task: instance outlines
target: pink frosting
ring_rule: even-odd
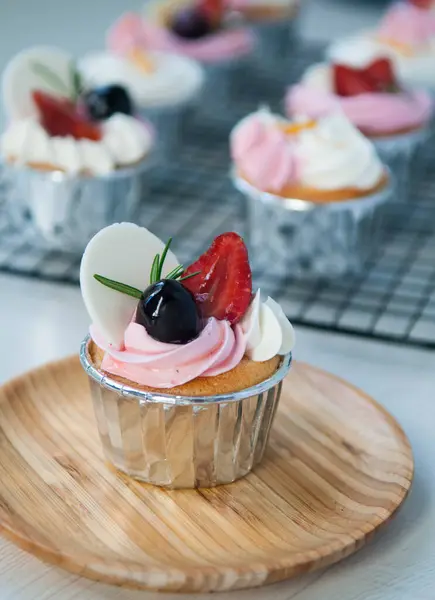
[[[289,116],[302,115],[316,119],[335,111],[340,107],[352,123],[366,134],[371,135],[387,134],[404,129],[418,128],[424,125],[430,120],[433,109],[433,103],[429,95],[423,91],[396,93],[366,93],[351,97],[341,97],[327,92],[323,92],[308,85],[301,84],[290,87],[286,96],[286,111]]]
[[[435,14],[428,10],[417,7],[410,3],[400,2],[392,7],[386,14],[378,30],[379,37],[392,40],[404,44],[412,46],[419,46],[429,41],[431,37],[435,36]]]
[[[149,336],[144,327],[133,322],[127,327],[124,338],[124,348],[118,350],[106,342],[92,325],[90,331],[92,339],[105,353],[101,366],[102,370],[146,386],[165,389],[181,385],[200,376],[206,377],[218,375],[231,370],[239,364],[246,350],[246,341],[240,325],[235,325],[234,330],[228,322],[210,318],[198,338],[184,345],[162,343]]]
[[[289,137],[283,132],[260,117],[250,117],[239,125],[233,132],[230,143],[232,157],[238,168],[251,183],[260,189],[278,191],[297,180],[298,174],[298,166]]]
[[[108,33],[107,44],[111,51],[121,54],[125,54],[138,47],[145,49],[165,51],[182,54],[202,62],[211,63],[227,60],[248,54],[253,49],[254,39],[252,33],[246,28],[227,29],[207,36],[198,40],[184,40],[175,35],[169,30],[147,21],[135,13],[126,13],[115,23]]]

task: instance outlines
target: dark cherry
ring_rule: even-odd
[[[144,326],[150,336],[159,341],[167,343],[184,344],[196,338],[203,328],[203,323],[192,293],[183,286],[179,281],[169,279],[160,281],[149,286],[143,293],[136,311],[136,322]]]
[[[171,23],[171,28],[174,33],[182,38],[191,39],[197,39],[209,34],[212,30],[212,26],[206,15],[205,15],[196,7],[187,7],[176,12]]]
[[[123,113],[129,115],[133,114],[133,105],[130,96],[124,87],[117,85],[112,85],[93,89],[86,93],[83,98],[89,117],[93,120],[98,121],[107,119],[116,113]]]

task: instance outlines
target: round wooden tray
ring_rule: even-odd
[[[104,461],[94,420],[87,379],[76,357],[53,363],[23,375],[0,388],[0,526],[3,533],[22,548],[47,561],[90,578],[124,586],[169,591],[218,591],[263,585],[331,564],[358,550],[382,524],[388,521],[407,495],[413,476],[413,459],[409,442],[397,422],[376,402],[343,381],[310,366],[296,363],[285,383],[267,454],[262,465],[246,478],[231,485],[208,490],[183,490],[167,491],[135,482],[111,470]]]

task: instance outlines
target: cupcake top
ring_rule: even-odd
[[[294,345],[294,331],[279,305],[270,298],[263,302],[258,291],[253,295],[251,270],[245,245],[241,237],[232,232],[219,235],[200,258],[187,268],[182,267],[169,248],[171,240],[165,245],[146,229],[130,223],[120,223],[103,229],[89,242],[82,259],[80,277],[82,295],[92,322],[90,334],[95,344],[105,352],[101,365],[102,370],[136,383],[154,388],[170,389],[202,377],[212,377],[231,371],[247,356],[252,361],[263,362],[290,352]]]
[[[242,14],[247,20],[256,21],[265,21],[269,20],[290,18],[296,14],[300,4],[300,0],[228,0],[227,5],[232,9]]]
[[[146,52],[137,48],[124,55],[119,55],[109,52],[94,52],[87,55],[80,61],[78,67],[87,87],[102,86],[117,84],[126,88],[136,105],[143,108],[151,107],[174,106],[187,101],[199,93],[204,80],[203,69],[197,61],[175,54],[155,52]]]
[[[372,59],[370,52],[366,53],[361,45],[359,56],[355,55],[346,61],[329,64],[324,63],[311,66],[304,74],[300,83],[289,88],[286,97],[286,111],[289,116],[305,116],[316,119],[324,115],[341,109],[353,124],[368,136],[378,136],[399,134],[418,129],[426,125],[432,116],[432,101],[428,93],[422,90],[406,90],[400,86],[394,72],[393,63],[387,58]]]
[[[397,69],[399,79],[406,83],[425,86],[431,89],[435,87],[435,13],[431,8],[431,3],[421,0],[401,1],[392,5],[383,18],[377,28],[369,31],[363,31],[358,34],[333,43],[328,52],[329,58],[335,61],[340,61],[347,57],[361,53],[361,44],[365,53],[369,48],[374,58],[387,56],[393,60]]]
[[[222,0],[158,0],[147,3],[144,15],[126,13],[113,25],[108,34],[107,43],[109,49],[119,54],[128,54],[137,49],[164,51],[186,56],[204,63],[215,63],[234,59],[249,54],[253,46],[253,35],[248,29],[242,26],[238,20],[233,18]]]
[[[59,170],[72,174],[105,175],[118,168],[134,165],[143,159],[150,151],[153,145],[153,134],[150,126],[133,116],[133,105],[129,95],[123,87],[115,85],[103,88],[85,89],[72,57],[59,49],[46,47],[36,47],[22,51],[9,62],[3,75],[2,87],[4,104],[9,122],[1,138],[1,154],[6,161],[43,170]]]
[[[237,174],[260,190],[283,196],[321,201],[323,192],[332,192],[349,191],[349,196],[366,194],[379,186],[385,178],[385,170],[371,142],[360,133],[341,112],[331,114],[315,120],[300,120],[290,121],[265,109],[260,110],[245,117],[232,131],[230,139],[231,153]]]

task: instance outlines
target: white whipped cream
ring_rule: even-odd
[[[131,165],[143,159],[153,146],[153,136],[150,129],[133,117],[119,113],[114,115],[102,123],[102,139],[98,141],[83,139],[77,140],[70,136],[64,137],[50,136],[35,117],[31,117],[12,121],[1,138],[1,154],[7,160],[22,165],[34,163],[47,164],[73,174],[84,172],[96,175],[105,175],[120,167]]]
[[[79,69],[83,76],[87,87],[92,87],[113,84],[123,85],[129,92],[136,104],[142,108],[168,106],[185,102],[199,93],[204,80],[204,72],[200,64],[189,58],[168,53],[151,52],[147,53],[153,68],[152,72],[143,72],[132,60],[107,52],[97,52],[86,55],[79,63]]]
[[[246,355],[252,360],[256,362],[263,362],[269,360],[277,355],[285,355],[293,350],[295,343],[295,333],[291,324],[288,320],[279,304],[269,297],[264,303],[261,300],[260,290],[258,290],[247,312],[240,323],[247,341]]]
[[[296,152],[298,159],[300,180],[303,185],[324,190],[333,190],[351,187],[359,189],[369,189],[377,185],[383,176],[384,168],[372,143],[352,125],[342,113],[330,115],[319,120],[316,127],[301,131],[298,137]]]

